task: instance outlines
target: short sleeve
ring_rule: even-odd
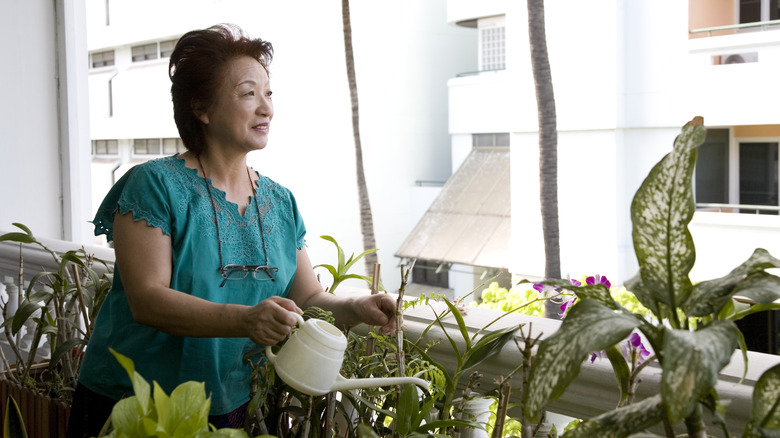
[[[134,167],[125,174],[111,189],[104,199],[96,214],[94,221],[95,229],[95,236],[105,234],[108,241],[113,241],[113,225],[114,217],[117,211],[123,214],[131,211],[135,221],[145,220],[149,226],[160,228],[164,234],[171,236],[172,214],[169,195],[167,190],[163,172],[155,171],[156,167],[154,162],[148,162]]]
[[[306,230],[303,219],[299,210],[298,211],[297,203],[294,196],[290,192],[291,207],[295,224],[295,228],[296,248],[300,250],[305,244],[305,238]]]

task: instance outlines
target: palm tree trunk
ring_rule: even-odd
[[[555,103],[551,73],[546,43],[544,0],[527,0],[531,59],[536,93],[539,129],[540,169],[540,190],[541,210],[545,251],[545,278],[561,278],[557,188],[557,127]]]
[[[363,250],[375,249],[376,245],[371,207],[364,172],[362,150],[359,127],[359,111],[358,96],[353,53],[349,0],[342,0],[342,11],[346,64],[351,99],[352,123],[356,157],[356,167],[359,203],[361,228],[363,240]],[[376,252],[371,252],[364,257],[366,275],[370,275],[373,271],[373,266],[379,261]]]

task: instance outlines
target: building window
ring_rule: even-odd
[[[449,268],[447,264],[423,260],[417,260],[413,266],[412,277],[413,283],[445,288],[449,288]]]
[[[161,41],[159,44],[160,58],[169,58],[174,50],[177,40],[175,39],[173,40]]]
[[[118,155],[118,141],[114,139],[110,140],[92,140],[92,155]]]
[[[750,23],[774,20],[780,19],[780,0],[739,0],[739,23]]]
[[[111,66],[115,66],[115,53],[113,49],[108,51],[99,52],[91,54],[91,68],[97,68]]]
[[[158,59],[158,42],[143,45],[135,46],[131,48],[132,62],[139,62],[143,61],[148,60]]]
[[[158,138],[153,138],[151,139],[134,139],[133,144],[133,150],[134,154],[139,155],[161,155],[161,140]]]
[[[183,141],[179,138],[163,138],[162,141],[163,155],[171,155],[177,153],[182,153],[186,151]]]
[[[501,70],[505,69],[505,26],[489,26],[480,28],[479,33],[480,61],[480,70]]]
[[[746,206],[767,206],[776,207],[780,206],[779,192],[780,184],[778,169],[778,154],[780,150],[780,142],[748,139],[731,142],[729,129],[709,129],[704,143],[699,147],[695,173],[695,198],[699,208],[711,209],[717,207],[710,204],[726,204]],[[778,214],[777,209],[763,210],[755,208],[743,207],[737,211],[747,213]],[[735,211],[738,207],[724,207],[729,211]]]
[[[472,147],[509,147],[509,133],[485,133],[481,134],[472,134]]]

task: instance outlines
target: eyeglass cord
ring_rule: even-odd
[[[214,215],[216,228],[219,257],[219,266],[218,270],[224,275],[223,268],[223,260],[221,252],[221,243],[218,217],[214,199],[212,193],[206,172],[203,166],[199,155],[196,155],[200,169],[202,171],[207,190]],[[249,168],[246,169],[253,195],[255,203],[258,219],[259,228],[266,265],[269,263],[263,229],[262,220],[255,188],[252,180]]]

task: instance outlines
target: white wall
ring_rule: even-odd
[[[2,138],[0,145],[0,184],[3,188],[0,200],[0,230],[11,230],[11,222],[22,222],[40,237],[63,238],[84,243],[90,206],[89,167],[88,156],[82,155],[84,148],[89,148],[88,127],[86,115],[86,60],[83,4],[78,1],[64,0],[50,1],[3,1],[3,12],[0,16],[0,52],[5,61],[0,72],[0,95],[4,97],[0,110],[0,131]]]
[[[90,50],[122,44],[128,48],[137,37],[152,39],[221,22],[234,22],[253,36],[272,41],[275,51],[270,77],[274,92],[275,114],[267,149],[250,154],[249,165],[293,190],[306,223],[308,248],[314,264],[336,262],[336,251],[332,244],[318,237],[325,234],[333,236],[348,254],[362,252],[349,95],[346,73],[340,2],[304,1],[299,2],[273,1],[204,0],[159,2],[151,0],[111,1],[112,17],[119,17],[106,29],[102,0],[87,0],[93,19],[90,25]],[[351,2],[353,40],[360,105],[360,124],[365,172],[370,195],[384,286],[394,290],[401,282],[394,253],[415,225],[412,198],[416,180],[445,181],[451,174],[450,141],[447,129],[447,80],[460,72],[476,70],[476,31],[446,24],[446,0],[405,1]],[[160,80],[148,90],[117,90],[135,96],[112,120],[93,121],[92,134],[99,138],[110,138],[116,132],[132,137],[142,131],[153,137],[171,137],[172,120],[158,108],[171,108],[166,66],[151,63],[128,70],[133,75],[156,75]],[[159,8],[177,8],[171,4],[179,5],[181,22],[172,22]],[[152,101],[157,109],[151,115],[142,103]],[[115,86],[121,88],[123,73],[115,78]],[[323,272],[323,281],[330,281],[328,274]]]

